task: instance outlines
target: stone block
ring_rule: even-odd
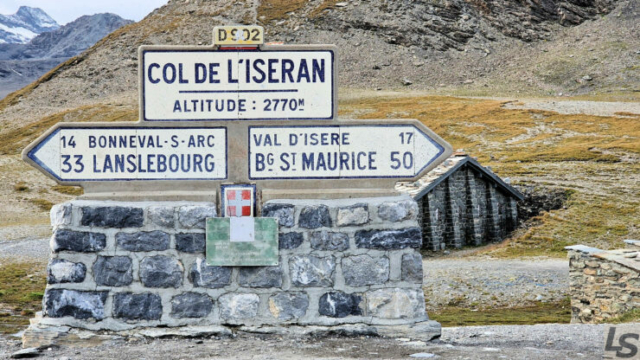
[[[369,222],[369,212],[367,204],[356,204],[351,206],[338,208],[337,217],[337,226],[343,226],[362,225]]]
[[[51,224],[53,228],[57,228],[59,226],[70,225],[72,222],[72,205],[68,203],[64,203],[62,204],[58,204],[53,206],[50,211],[50,218]]]
[[[362,301],[362,296],[354,294],[347,294],[343,292],[329,292],[322,295],[319,300],[319,315],[337,318],[342,318],[353,315],[355,316],[364,314],[363,313],[361,305]]]
[[[61,289],[47,289],[43,300],[44,308],[44,314],[50,317],[57,318],[69,316],[79,319],[87,319],[92,318],[96,320],[102,320],[105,316],[104,310],[105,302],[108,296],[108,291],[81,291]]]
[[[378,215],[381,219],[386,221],[397,222],[405,220],[412,219],[417,215],[418,211],[417,202],[409,200],[393,202],[387,202],[380,205],[378,209]]]
[[[299,226],[303,228],[312,229],[323,227],[331,227],[332,223],[328,207],[324,205],[318,205],[314,206],[305,206],[301,211],[299,217]]]
[[[425,306],[424,295],[421,289],[386,288],[370,291],[365,293],[367,308],[367,315],[387,319],[419,318],[425,316]]]
[[[115,228],[142,227],[144,222],[143,209],[131,207],[111,206],[113,207],[82,207],[82,213],[81,224],[84,226],[96,227]]]
[[[128,292],[114,294],[113,313],[113,317],[126,320],[160,320],[163,311],[161,298],[158,294],[150,293],[140,293],[136,294]]]
[[[173,228],[175,224],[174,215],[174,207],[158,206],[152,206],[147,209],[148,220],[152,224],[156,226],[168,228]]]
[[[415,227],[396,230],[365,230],[357,231],[355,235],[356,246],[359,248],[363,248],[385,250],[391,250],[409,248],[414,248],[419,249],[422,244],[421,228],[416,227]]]
[[[317,250],[336,251],[346,251],[349,247],[349,239],[348,235],[344,233],[334,232],[323,230],[322,231],[318,231],[310,233],[310,243],[312,248]]]
[[[278,218],[278,225],[285,227],[293,227],[295,223],[294,220],[294,213],[295,209],[294,205],[288,204],[268,203],[263,206],[262,211],[262,217],[273,217]]]
[[[418,283],[422,283],[423,279],[422,257],[418,252],[410,254],[403,254],[401,262],[401,280],[409,282]]]
[[[183,252],[194,253],[205,253],[206,239],[204,233],[179,233],[175,235],[176,245],[176,249]]]
[[[116,242],[119,249],[136,252],[161,251],[167,250],[169,248],[170,238],[169,234],[162,231],[156,230],[157,231],[128,233],[120,232],[115,235]]]
[[[282,286],[283,280],[283,272],[281,266],[266,266],[262,267],[239,267],[238,282],[239,286],[258,288],[278,288]]]
[[[179,288],[182,284],[182,280],[183,266],[177,259],[165,256],[155,256],[151,257],[145,257],[140,264],[140,278],[144,286],[152,288]]]
[[[207,266],[204,259],[197,259],[190,269],[189,280],[193,283],[195,287],[214,288],[221,288],[230,284],[231,279],[232,267]]]
[[[80,283],[84,281],[86,274],[86,267],[84,263],[77,263],[61,259],[52,259],[49,263],[47,269],[47,284],[72,283]]]
[[[306,287],[329,287],[333,286],[333,281],[335,266],[335,260],[332,256],[324,257],[309,256],[295,256],[290,258],[289,263],[292,284],[295,286]]]
[[[206,223],[206,218],[216,217],[216,210],[215,206],[183,206],[179,208],[178,217],[180,223],[184,228],[205,229]]]
[[[388,257],[374,257],[367,255],[356,255],[354,256],[344,257],[342,260],[342,270],[346,285],[356,287],[379,284],[382,284],[388,281],[390,265]]]
[[[277,319],[281,321],[288,321],[299,318],[305,315],[309,305],[309,299],[307,294],[303,293],[279,293],[271,296],[269,299],[269,309],[272,315]]]
[[[175,318],[202,318],[207,316],[211,313],[213,306],[213,300],[208,295],[200,293],[191,292],[187,292],[173,297],[171,301],[172,308],[171,312],[171,316]]]
[[[279,242],[279,249],[291,250],[297,248],[302,244],[303,240],[303,234],[298,232],[290,232],[288,233],[280,233],[278,238]]]
[[[132,260],[126,256],[99,256],[93,266],[93,274],[96,284],[102,286],[125,286],[131,284],[133,279],[132,272]]]
[[[101,233],[89,232],[84,232],[58,229],[54,233],[51,242],[52,251],[57,252],[63,251],[84,252],[94,252],[102,250],[106,247],[106,235]]]
[[[220,308],[220,315],[222,319],[233,321],[252,318],[257,316],[260,300],[258,295],[254,294],[227,294],[222,296],[218,299]]]

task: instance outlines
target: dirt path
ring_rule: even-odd
[[[640,103],[636,102],[612,102],[590,101],[563,100],[541,99],[525,99],[523,100],[515,100],[504,105],[506,109],[533,109],[557,112],[561,114],[584,114],[600,116],[611,116],[620,115],[624,113],[640,114]]]

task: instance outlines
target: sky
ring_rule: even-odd
[[[42,9],[61,25],[63,25],[76,19],[81,16],[107,12],[113,13],[130,20],[139,21],[152,11],[157,8],[167,3],[168,0],[0,0],[0,14],[8,15],[16,13],[20,6],[38,7]]]

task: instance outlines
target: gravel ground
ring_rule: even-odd
[[[48,260],[50,250],[49,243],[49,238],[43,238],[41,239],[32,239],[10,240],[0,240],[0,265],[7,261],[18,262],[33,262],[46,264]]]
[[[298,359],[302,358],[325,359],[378,359],[411,359],[413,354],[434,354],[429,358],[457,359],[601,359],[604,335],[604,325],[571,325],[549,324],[528,326],[500,326],[445,328],[441,339],[428,343],[406,339],[373,338],[365,337],[319,337],[283,338],[275,335],[263,336],[240,334],[235,338],[211,339],[168,339],[156,340],[134,339],[85,348],[54,348],[43,351],[42,358],[71,359],[187,359],[194,358],[217,359]],[[6,358],[12,353],[20,349],[20,341],[0,336],[0,358]]]
[[[537,301],[558,302],[568,295],[569,285],[569,276],[568,261],[564,259],[541,259],[529,260],[525,259],[507,260],[473,257],[474,258],[434,259],[425,259],[423,263],[424,273],[423,285],[429,309],[438,308],[448,305],[469,306],[476,304],[482,307],[504,307],[521,305]]]

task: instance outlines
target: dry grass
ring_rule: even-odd
[[[457,148],[462,149],[493,169],[499,176],[511,178],[514,182],[561,187],[570,191],[571,195],[566,208],[543,214],[529,223],[529,227],[517,231],[511,239],[488,250],[492,255],[504,257],[541,255],[565,257],[564,246],[580,243],[605,248],[621,247],[623,239],[640,237],[640,184],[638,180],[640,172],[640,118],[603,117],[583,115],[563,115],[548,111],[503,109],[500,101],[431,96],[387,99],[379,98],[351,99],[341,105],[343,115],[353,114],[360,119],[417,118]]]
[[[81,187],[73,186],[69,186],[57,185],[52,187],[53,190],[59,193],[67,195],[78,196],[82,195],[84,192],[82,188]]]
[[[85,122],[89,121],[96,122],[133,121],[137,120],[138,113],[137,109],[123,109],[122,107],[103,105],[96,105],[94,106],[85,106],[51,115],[32,123],[27,124],[11,130],[3,131],[0,135],[0,155],[4,155],[19,154],[27,145],[45,132],[50,128],[59,122]]]
[[[258,14],[258,18],[261,22],[266,24],[271,21],[276,20],[284,19],[288,13],[296,11],[304,7],[307,0],[262,0],[257,10]]]
[[[45,286],[45,278],[39,269],[35,266],[31,264],[21,263],[14,263],[0,266],[0,334],[14,333],[27,325],[29,318],[33,317],[34,312],[41,310],[41,302]]]

